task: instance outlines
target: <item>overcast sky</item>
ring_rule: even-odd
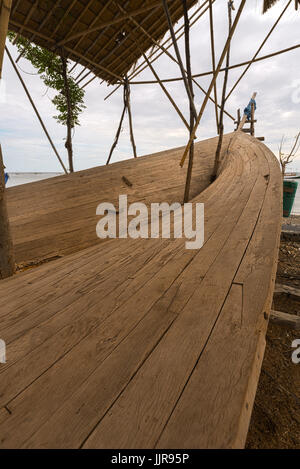
[[[300,72],[299,68],[300,48],[296,50],[253,65],[227,103],[227,110],[235,116],[237,108],[246,106],[253,91],[257,91],[257,119],[256,136],[265,136],[267,145],[277,154],[279,143],[283,134],[287,137],[286,151],[288,151],[292,139],[300,129]],[[0,138],[7,170],[11,172],[37,172],[60,171],[59,163],[47,141],[10,63],[5,57],[2,83],[0,93]],[[74,139],[74,163],[77,170],[104,164],[115,135],[122,109],[122,89],[118,90],[109,100],[103,100],[112,88],[95,80],[86,89],[85,101],[87,108],[80,118],[81,126],[76,128]],[[131,97],[134,127],[138,154],[143,155],[182,145],[187,142],[187,131],[169,102],[157,84],[145,85],[131,85]],[[250,60],[287,2],[282,0],[265,15],[261,14],[263,0],[248,0],[233,40],[230,64]],[[64,147],[65,129],[51,117],[57,113],[51,102],[52,93],[48,92],[30,63],[23,59],[19,63],[22,75],[60,153],[67,165],[66,151]],[[211,70],[211,63],[208,12],[191,29],[191,50],[193,74]],[[299,43],[300,14],[291,6],[259,55],[264,55]],[[216,0],[214,7],[217,58],[221,53],[227,33],[227,0]],[[208,104],[198,135],[199,140],[215,136],[216,130],[213,105]],[[179,67],[164,55],[153,64],[161,79],[180,76]],[[130,158],[132,154],[128,131],[128,121],[126,118],[118,146],[111,161]],[[188,103],[182,83],[177,82],[166,85],[188,120]],[[230,72],[228,88],[231,87],[243,69],[236,69]],[[153,80],[152,71],[146,70],[136,80]],[[204,95],[196,88],[196,108],[200,107]],[[226,117],[225,132],[233,131],[233,122]],[[200,78],[199,82],[204,88],[208,88],[209,78]],[[223,78],[221,73],[218,85],[220,97]],[[300,159],[290,167],[300,170]],[[13,57],[17,56],[16,50],[9,44]],[[183,43],[181,39],[180,48],[183,55]],[[81,69],[79,65],[75,70],[77,75]],[[240,3],[235,0],[236,11]]]

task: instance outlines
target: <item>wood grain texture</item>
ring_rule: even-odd
[[[205,203],[205,244],[200,250],[186,250],[185,239],[117,239],[95,244],[89,238],[90,247],[83,249],[84,226],[95,229],[94,211],[100,180],[104,196],[116,198],[124,175],[133,183],[132,189],[124,186],[132,200],[175,202],[182,199],[184,184],[178,165],[181,152],[176,150],[83,173],[82,188],[80,175],[48,181],[18,188],[11,198],[12,222],[17,226],[26,224],[19,205],[35,191],[40,193],[40,212],[49,217],[49,231],[59,229],[54,217],[62,218],[64,210],[77,213],[79,235],[73,225],[62,243],[61,238],[54,240],[48,250],[61,249],[65,257],[0,283],[0,335],[7,343],[7,363],[0,366],[0,448],[239,448],[244,446],[264,352],[265,336],[273,294],[280,235],[282,184],[277,160],[264,145],[243,132],[225,135],[220,174],[213,184],[206,187],[212,170],[217,138],[197,144],[196,169],[192,181],[193,201]],[[39,224],[39,236],[28,243],[33,254],[39,249],[39,239],[45,239],[45,221]],[[57,200],[59,183],[66,191],[66,204],[61,210]],[[91,208],[90,215],[86,216],[81,204]],[[34,219],[32,203],[26,211]],[[48,200],[41,187],[52,194]]]
[[[54,256],[69,254],[102,242],[97,238],[95,228],[97,222],[96,211],[98,204],[108,200],[117,206],[119,194],[128,194],[128,203],[135,202],[145,202],[148,207],[151,202],[182,202],[186,174],[185,170],[180,168],[178,163],[182,149],[176,149],[113,164],[29,184],[7,189],[8,209],[15,249],[16,263],[25,263],[50,258]],[[195,161],[190,193],[193,198],[208,186],[213,163],[211,151],[215,144],[214,140],[210,139],[195,146]],[[134,185],[130,188],[124,181],[124,177]]]

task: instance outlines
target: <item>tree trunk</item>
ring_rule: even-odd
[[[1,144],[0,146],[0,279],[4,279],[12,276],[15,272],[15,266],[13,246],[8,217],[6,201],[5,185],[4,168],[2,156]]]
[[[67,107],[67,136],[65,146],[68,152],[69,167],[70,173],[74,172],[73,159],[72,133],[73,123],[72,112],[69,87],[67,71],[67,59],[62,56],[61,58],[62,62],[63,72],[64,83],[65,91],[64,89],[66,99]]]

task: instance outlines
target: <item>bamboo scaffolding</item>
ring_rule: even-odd
[[[163,46],[153,39],[149,33],[142,28],[138,22],[132,18],[130,18],[134,23],[136,26],[140,27],[143,32],[152,40],[152,42],[171,58],[174,62],[178,64],[180,68],[184,71],[184,75],[183,73],[182,77],[183,81],[185,76],[186,78],[186,71],[183,66],[181,58],[181,56],[179,61],[177,55],[177,59],[170,54]],[[198,88],[206,95],[206,91],[199,85],[197,81],[192,78],[192,79]],[[197,115],[194,104],[192,104],[192,108],[194,113],[194,118],[196,113],[196,115]],[[218,108],[218,104],[212,99],[214,98],[209,97],[209,98]],[[234,117],[232,116],[227,112],[226,113],[234,122]],[[121,11],[123,12],[126,10],[119,5],[118,5]],[[165,92],[165,87],[161,87]],[[144,60],[146,58],[145,54],[144,56]],[[182,65],[182,67],[181,68],[180,61]],[[149,67],[149,61],[148,63],[147,61],[148,65]],[[177,41],[176,44],[177,46]]]
[[[192,99],[194,99],[193,85],[191,64],[190,49],[190,27],[188,14],[188,10],[186,0],[182,0],[183,9],[184,15],[185,37],[185,45],[186,65],[188,84],[192,95]],[[185,186],[184,194],[183,203],[187,203],[189,201],[190,189],[192,174],[194,154],[194,142],[192,142],[189,152],[189,159],[187,172]],[[190,128],[189,130],[191,135],[195,120],[192,106],[190,105]]]
[[[211,179],[212,183],[216,178],[219,165],[222,146],[223,142],[224,128],[224,110],[226,98],[227,85],[228,81],[229,70],[230,60],[230,55],[231,43],[230,43],[227,51],[226,58],[226,68],[224,76],[222,93],[221,104],[221,108],[219,120],[219,137],[216,152],[213,173]],[[232,18],[233,0],[228,0],[228,25],[229,35],[232,27]]]
[[[192,91],[189,85],[187,77],[185,68],[184,68],[179,49],[175,33],[168,6],[167,0],[162,0],[166,17],[167,17],[168,24],[175,52],[177,58],[177,62],[181,71],[182,76],[183,80],[189,100],[192,111],[195,119],[197,118],[197,113],[194,102]]]
[[[230,90],[226,97],[226,102],[228,99],[236,88],[251,66],[257,57],[259,53],[262,49],[282,18],[290,5],[292,1],[293,0],[289,0],[289,1],[285,7],[272,27],[267,35],[254,55],[252,59],[246,68]]]
[[[130,138],[133,150],[134,156],[134,158],[137,158],[136,144],[135,143],[133,128],[133,124],[131,108],[130,93],[130,87],[127,76],[125,78],[125,86],[124,84],[125,89],[125,93],[126,105],[128,113],[129,125],[130,134]]]
[[[215,72],[215,47],[214,34],[213,13],[213,7],[212,0],[209,0],[209,8],[210,28],[211,52],[212,60],[212,70],[214,74]],[[217,129],[217,133],[219,133],[219,123],[218,108],[217,87],[217,83],[215,83],[214,86],[214,91],[215,111],[216,125]]]
[[[15,273],[15,266],[14,251],[11,232],[7,208],[6,194],[5,185],[4,168],[1,145],[0,146],[0,280],[10,277]]]
[[[69,170],[72,174],[74,172],[73,157],[72,133],[72,129],[74,125],[72,115],[69,84],[68,78],[67,65],[67,60],[64,55],[64,53],[62,50],[61,58],[63,74],[64,86],[64,92],[66,100],[67,108],[67,136],[65,144],[68,154],[69,166]]]
[[[10,13],[12,5],[12,0],[0,0],[0,80],[2,77],[2,67],[5,47],[6,37],[7,34],[9,21]]]
[[[245,6],[246,0],[241,0],[241,2],[230,32],[222,53],[214,75],[210,85],[206,96],[204,100],[200,110],[194,127],[189,140],[184,151],[180,164],[181,168],[183,166],[191,145],[192,144],[205,109],[208,101],[209,100],[209,96],[212,91],[214,84],[216,81],[229,47],[241,15],[243,10]]]
[[[51,138],[41,117],[36,107],[32,98],[24,81],[20,74],[16,65],[7,47],[5,47],[5,50],[12,65],[21,83],[30,102],[38,119],[47,138],[53,150],[63,169],[66,175],[67,174],[68,174],[67,170],[54,144]]]
[[[113,153],[115,148],[117,145],[121,131],[124,118],[126,110],[126,105],[124,102],[124,105],[120,120],[116,135],[108,157],[106,164],[107,165],[109,164]]]

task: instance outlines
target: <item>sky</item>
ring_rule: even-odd
[[[300,128],[300,71],[299,66],[300,48],[253,65],[228,100],[225,108],[235,117],[238,108],[244,109],[253,92],[257,91],[256,136],[265,136],[265,142],[277,156],[278,146],[284,134],[285,138],[284,151],[288,152],[293,140]],[[44,134],[29,102],[7,57],[5,57],[0,92],[0,139],[7,172],[59,172],[61,168]],[[95,79],[86,89],[85,102],[86,108],[80,119],[80,126],[76,128],[73,139],[75,171],[105,164],[118,126],[123,106],[122,89],[117,90],[108,100],[103,100],[114,87]],[[148,154],[187,144],[188,138],[187,130],[158,84],[141,85],[131,84],[131,97],[134,131],[138,155]],[[232,42],[230,63],[234,64],[251,59],[288,1],[281,0],[266,14],[262,15],[262,0],[248,0]],[[66,129],[52,118],[57,113],[51,101],[53,93],[46,88],[35,70],[27,60],[21,59],[18,64],[22,75],[62,158],[67,166],[67,156],[64,144]],[[208,12],[191,28],[191,46],[192,70],[194,74],[211,70],[209,19]],[[299,43],[300,12],[291,5],[259,55],[264,55]],[[215,0],[214,7],[216,57],[220,57],[228,33],[227,0]],[[132,158],[132,150],[129,136],[128,119],[126,115],[118,146],[112,156],[112,162]],[[214,107],[211,102],[207,107],[197,134],[198,140],[214,137],[216,133]],[[161,79],[181,76],[179,67],[164,53],[153,65]],[[186,92],[181,82],[165,84],[188,121],[189,107]],[[243,70],[239,68],[230,71],[228,89],[233,85]],[[201,105],[205,94],[195,87],[195,100],[197,111]],[[146,70],[133,80],[153,80],[152,71]],[[234,129],[233,121],[225,117],[225,132],[230,132]],[[208,88],[210,79],[204,77],[196,79],[203,88]],[[220,98],[224,76],[221,72],[218,82],[218,95]],[[300,156],[289,168],[300,171]],[[7,44],[13,56],[17,58],[17,52],[13,45]],[[184,44],[182,38],[179,43],[181,53],[184,60]],[[81,66],[76,66],[74,73],[75,78],[81,70]],[[235,0],[236,12],[239,5],[239,1]],[[170,48],[170,52],[174,55],[174,49]]]

